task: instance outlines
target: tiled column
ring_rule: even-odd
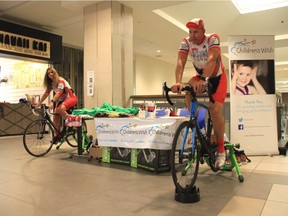
[[[106,2],[107,1],[88,6],[84,10],[84,102],[85,108],[99,107],[105,102],[119,106],[130,107],[129,98],[133,93],[134,88],[133,83],[134,78],[133,67],[133,22],[132,9],[129,8],[117,2],[112,1]],[[88,96],[88,75],[94,74],[94,92],[93,96]]]

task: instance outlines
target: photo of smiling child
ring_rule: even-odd
[[[231,90],[234,95],[249,95],[266,94],[265,90],[260,83],[257,78],[258,70],[258,66],[257,61],[251,60],[234,60],[236,61],[232,61],[231,66],[232,73]]]

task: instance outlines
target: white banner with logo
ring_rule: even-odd
[[[231,128],[231,135],[230,139],[232,143],[240,143],[241,149],[244,149],[247,154],[254,155],[278,154],[277,127],[276,106],[275,83],[274,52],[274,36],[239,36],[233,36],[229,37],[230,83]]]
[[[132,148],[142,148],[167,150],[171,149],[174,136],[176,130],[179,123],[186,118],[119,118],[95,118],[96,132],[99,146],[115,147]]]

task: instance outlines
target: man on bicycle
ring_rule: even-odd
[[[196,75],[191,78],[188,82],[194,89],[196,93],[203,93],[206,88],[206,80],[209,79],[209,81],[212,85],[212,96],[216,103],[209,102],[209,108],[213,122],[213,126],[218,146],[217,151],[218,153],[215,165],[217,167],[222,167],[225,163],[224,133],[225,131],[224,119],[222,115],[222,111],[227,91],[227,79],[224,66],[221,59],[220,40],[219,36],[216,34],[205,34],[205,29],[203,19],[195,18],[186,24],[186,26],[189,30],[189,36],[183,39],[180,45],[175,73],[176,77],[176,83],[171,88],[172,92],[176,93],[180,93],[182,88],[181,82],[188,55],[191,57],[194,67],[196,70]],[[187,94],[186,97],[186,104],[189,110],[190,108],[191,96]]]

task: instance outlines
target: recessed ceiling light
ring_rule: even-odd
[[[250,13],[272,9],[284,7],[288,6],[288,1],[286,0],[245,0],[231,0],[232,2],[241,14]]]

